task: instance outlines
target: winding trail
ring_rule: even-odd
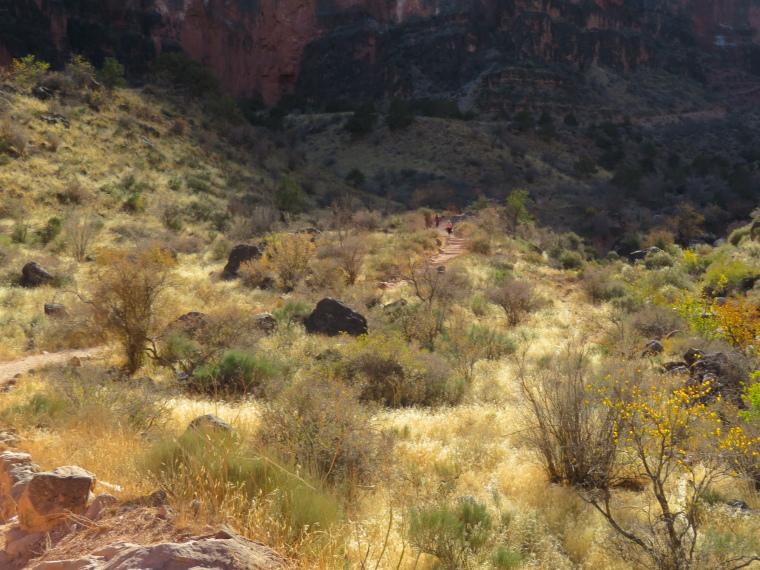
[[[82,359],[90,358],[97,355],[106,350],[107,346],[100,346],[84,349],[71,349],[53,353],[35,355],[10,361],[0,363],[0,385],[5,384],[17,374],[22,374],[26,373],[31,369],[37,369],[52,364],[58,364],[68,362],[74,357]]]

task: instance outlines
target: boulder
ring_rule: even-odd
[[[49,316],[58,317],[66,316],[67,312],[65,305],[58,303],[44,303],[44,313]]]
[[[167,325],[163,333],[176,332],[185,334],[192,336],[200,330],[206,327],[209,321],[209,315],[201,312],[193,311],[182,315]]]
[[[232,432],[233,430],[231,425],[220,417],[213,414],[207,414],[193,419],[188,426],[187,431],[205,431],[210,430],[216,432]]]
[[[226,532],[221,531],[213,535],[192,538],[185,542],[177,543],[163,543],[148,545],[139,545],[123,542],[111,544],[93,552],[89,555],[72,560],[42,562],[34,566],[31,570],[129,570],[140,569],[163,570],[270,570],[290,567],[287,560],[273,550],[261,544]]]
[[[239,276],[237,272],[241,264],[247,261],[261,257],[261,250],[257,247],[253,245],[243,244],[235,246],[229,254],[228,261],[223,270],[222,275],[222,279],[233,279]]]
[[[268,313],[263,313],[255,316],[254,318],[255,326],[257,329],[266,333],[273,333],[277,326],[277,322],[275,318],[272,314]]]
[[[304,321],[307,332],[334,336],[344,332],[355,337],[368,332],[366,317],[351,309],[346,305],[330,297],[326,297],[319,301],[316,307]]]
[[[54,279],[53,275],[48,272],[43,266],[36,262],[28,262],[22,269],[22,274],[21,285],[29,287],[34,287],[46,283],[51,283]]]
[[[86,511],[91,489],[96,480],[95,475],[77,466],[65,466],[56,468],[48,472],[36,473],[27,484],[18,502],[18,520],[24,530],[40,531],[52,529],[63,519],[71,513],[76,514],[82,514]]]
[[[39,467],[33,463],[30,454],[8,451],[0,452],[0,520],[6,521],[16,514],[16,504],[27,485],[34,475],[39,472]]]

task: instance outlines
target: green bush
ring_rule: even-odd
[[[195,499],[210,515],[250,520],[251,515],[255,514],[277,528],[268,530],[285,535],[286,540],[298,543],[309,535],[326,534],[342,520],[342,512],[338,502],[306,468],[295,471],[295,466],[280,464],[277,459],[243,445],[234,434],[221,432],[201,433],[186,431],[181,437],[158,441],[147,454],[141,466],[158,487],[167,490],[175,502],[188,504]]]
[[[563,250],[557,258],[562,268],[572,270],[581,270],[584,266],[584,261],[582,255],[575,251]]]
[[[658,252],[648,253],[643,261],[645,267],[650,270],[655,269],[659,269],[667,267],[672,267],[676,262],[675,258],[666,251],[656,251]]]
[[[42,243],[47,244],[54,240],[62,232],[62,220],[57,217],[52,217],[42,229],[38,231],[38,234]]]
[[[729,236],[728,240],[730,244],[734,246],[738,246],[742,239],[748,235],[749,235],[751,226],[748,225],[743,227],[735,229]]]
[[[441,568],[455,570],[471,567],[467,560],[472,556],[476,555],[489,544],[492,521],[485,505],[469,500],[461,500],[455,507],[448,506],[416,509],[409,510],[409,528],[408,533],[411,541],[420,551],[437,557]]]
[[[142,197],[136,194],[132,194],[127,198],[123,204],[123,209],[128,212],[133,213],[143,213],[146,209],[146,205]]]
[[[105,57],[102,69],[98,73],[98,77],[103,84],[109,89],[112,89],[116,87],[126,87],[127,83],[124,77],[125,69],[124,65],[120,64],[115,58]]]
[[[266,381],[275,377],[281,372],[280,367],[261,354],[254,354],[234,349],[225,352],[218,362],[204,364],[199,367],[189,382],[189,387],[201,393],[214,394],[239,395],[249,393],[260,393]]]
[[[312,309],[311,305],[302,301],[294,300],[288,300],[282,307],[272,312],[272,314],[279,324],[289,328],[298,323],[303,323],[304,319],[311,313]]]
[[[443,404],[454,404],[460,401],[463,395],[463,385],[452,377],[449,367],[440,356],[424,352],[395,335],[377,334],[363,337],[348,347],[344,359],[338,363],[338,374],[351,385],[358,387],[361,400],[377,402],[390,407],[398,407],[419,405],[432,406]]]

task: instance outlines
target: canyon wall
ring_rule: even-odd
[[[150,61],[162,52],[181,49],[197,60],[215,70],[225,90],[244,95],[259,93],[270,103],[283,93],[296,91],[317,99],[351,98],[452,92],[505,75],[512,65],[536,65],[549,69],[582,69],[598,63],[624,73],[653,65],[669,65],[693,74],[699,73],[699,63],[706,55],[753,73],[760,73],[760,0],[0,0],[0,65],[31,52],[60,66],[71,53],[81,53],[98,65],[110,54],[126,64],[133,78],[148,70]]]

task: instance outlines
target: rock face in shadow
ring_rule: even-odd
[[[666,65],[680,74],[703,75],[693,47],[716,55],[725,62],[755,73],[760,72],[760,5],[746,0],[656,0],[642,1],[596,0],[548,0],[538,3],[525,0],[430,0],[422,3],[395,0],[105,0],[98,2],[50,2],[46,0],[0,0],[0,66],[29,53],[61,66],[72,52],[83,54],[100,67],[105,56],[116,56],[134,77],[148,70],[148,64],[161,52],[182,50],[217,73],[224,89],[236,95],[260,93],[268,103],[293,90],[321,100],[345,97],[354,100],[382,95],[411,94],[416,86],[444,93],[477,79],[491,91],[515,82],[571,89],[572,77],[557,71],[557,65],[576,70],[599,64],[626,73],[651,65]],[[549,67],[533,69],[515,62],[550,63]]]

